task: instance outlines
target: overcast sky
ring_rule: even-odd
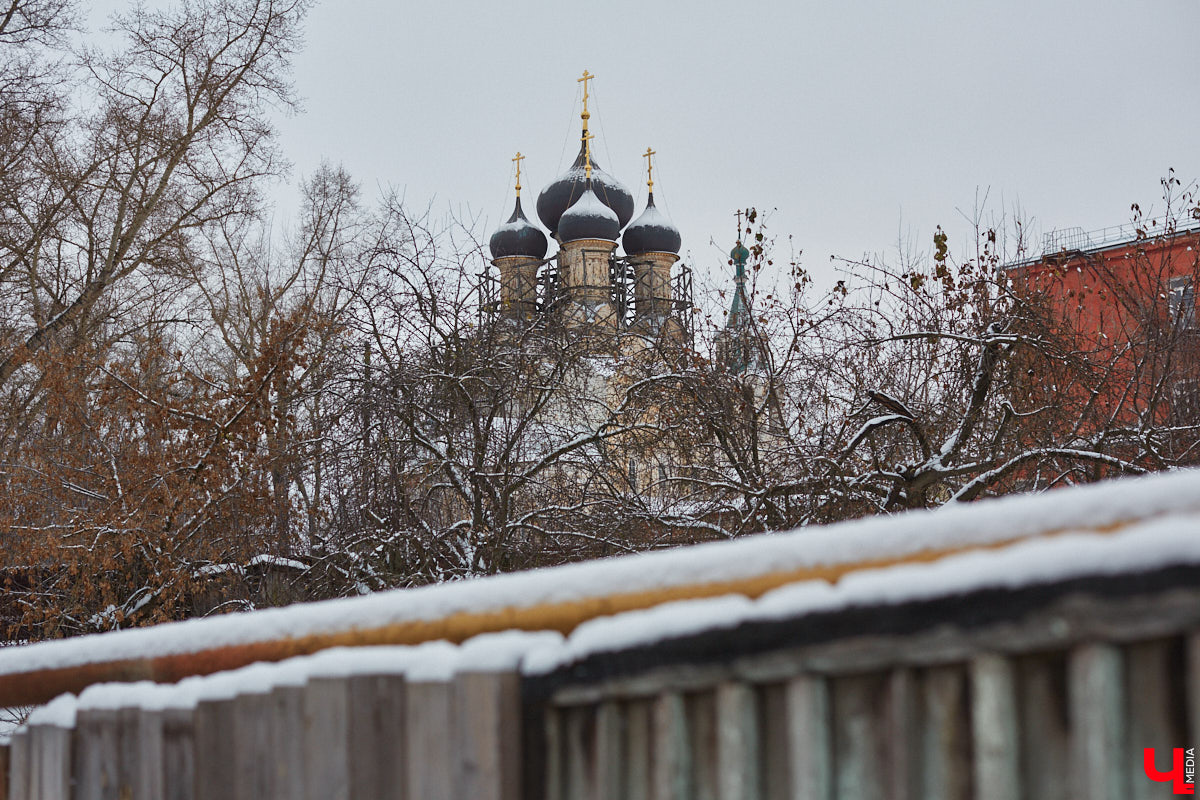
[[[777,208],[770,225],[785,251],[790,234],[810,268],[828,270],[829,255],[893,254],[902,233],[926,250],[935,224],[948,228],[955,252],[964,245],[963,217],[986,191],[992,212],[1019,210],[1041,231],[1070,225],[1090,229],[1127,222],[1131,203],[1153,204],[1169,166],[1187,183],[1200,175],[1200,0],[1009,0],[1001,3],[858,0],[835,2],[553,2],[322,0],[309,16],[306,50],[296,60],[295,80],[306,110],[281,124],[283,148],[301,177],[325,158],[346,165],[373,198],[381,185],[403,189],[410,205],[479,216],[488,233],[512,209],[512,155],[524,152],[523,194],[530,212],[538,191],[568,166],[578,146],[580,88],[576,79],[585,68],[595,74],[592,111],[597,159],[645,204],[644,150],[656,149],[656,200],[682,230],[685,254],[702,270],[721,265],[734,235],[736,207]]]

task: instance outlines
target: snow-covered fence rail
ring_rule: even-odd
[[[1146,564],[1133,553],[1138,539],[1151,548],[1167,544],[1131,531],[1095,550],[1073,537],[1053,544],[1081,557],[1080,571],[1049,581],[1026,582],[1004,568],[1056,555],[1044,545],[980,558],[975,567],[999,559],[999,579],[969,590],[944,593],[946,578],[957,585],[982,578],[967,558],[939,566],[962,569],[961,581],[939,568],[913,569],[910,586],[860,583],[848,598],[780,597],[739,608],[733,603],[661,611],[654,641],[624,641],[620,649],[576,647],[570,661],[554,666],[527,660],[525,703],[542,709],[541,723],[527,732],[527,753],[545,755],[530,773],[545,780],[530,796],[563,800],[599,797],[656,798],[952,798],[967,800],[1167,797],[1165,786],[1150,782],[1143,771],[1143,748],[1158,748],[1160,769],[1169,770],[1171,750],[1200,741],[1200,568]],[[698,628],[707,611],[716,629]]]
[[[1163,795],[1141,770],[1143,747],[1160,748],[1159,769],[1166,769],[1169,749],[1200,741],[1200,473],[1182,473],[1075,490],[452,585],[0,651],[0,703],[43,702],[50,686],[74,689],[35,711],[7,748],[10,800],[37,798],[532,798],[536,800],[719,798],[1121,798]],[[321,649],[331,643],[377,644],[390,640],[398,645]]]

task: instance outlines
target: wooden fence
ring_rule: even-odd
[[[97,685],[41,708],[0,752],[0,800],[253,798],[543,800],[753,800],[873,798],[941,800],[1124,800],[1173,796],[1171,784],[1153,781],[1142,770],[1143,749],[1156,748],[1158,770],[1170,769],[1171,750],[1200,743],[1200,546],[1200,513],[1187,512],[1120,530],[1094,530],[1049,552],[1078,553],[1081,567],[1039,572],[1038,552],[1008,545],[947,560],[870,570],[836,588],[854,601],[810,600],[799,585],[794,602],[695,600],[593,620],[570,634],[487,634],[464,642],[336,650],[162,685]],[[942,585],[959,563],[966,578]]]

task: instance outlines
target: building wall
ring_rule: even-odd
[[[1091,369],[1093,385],[1080,385],[1074,393],[1098,392],[1093,400],[1098,415],[1110,415],[1130,425],[1146,414],[1160,424],[1183,412],[1194,417],[1200,350],[1195,288],[1200,282],[1200,231],[1192,230],[1175,235],[1121,243],[1088,251],[1066,251],[1009,269],[1015,292],[1025,292],[1031,301],[1044,304],[1051,327],[1048,333],[1059,341],[1069,343],[1071,351],[1062,358],[1081,357]],[[1050,382],[1060,376],[1033,376]]]

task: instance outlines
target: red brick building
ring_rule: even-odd
[[[1088,232],[1073,228],[1046,234],[1043,256],[1008,267],[1015,286],[1032,291],[1031,298],[1046,305],[1049,317],[1074,348],[1064,355],[1087,364],[1094,378],[1084,387],[1097,422],[1134,427],[1196,425],[1200,420],[1200,331],[1197,325],[1196,289],[1200,273],[1200,227],[1123,226]]]

